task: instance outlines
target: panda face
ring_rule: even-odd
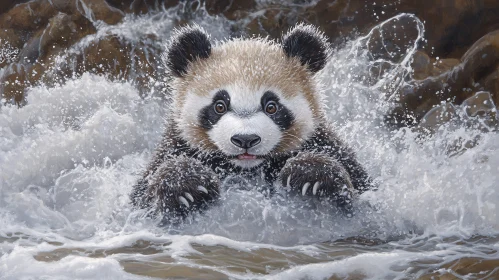
[[[301,59],[288,55],[283,47],[262,39],[238,39],[225,42],[213,48],[204,46],[202,33],[183,31],[179,36],[188,36],[187,40],[178,40],[176,47],[174,41],[169,54],[170,68],[177,77],[173,85],[175,92],[173,106],[174,122],[181,137],[192,146],[203,151],[219,151],[226,155],[234,165],[244,168],[251,168],[259,165],[264,161],[266,156],[289,152],[298,149],[312,134],[322,115],[320,107],[321,100],[317,91],[313,73]],[[183,50],[197,49],[202,50],[202,55],[179,66],[174,60],[180,57],[189,57]],[[186,47],[189,42],[195,45]]]
[[[298,97],[291,100],[286,100],[275,89],[261,88],[253,91],[249,88],[232,85],[227,85],[222,89],[218,89],[213,93],[210,102],[203,107],[197,115],[197,123],[206,130],[210,142],[230,158],[235,165],[245,168],[251,168],[262,163],[265,156],[275,152],[277,147],[282,146],[282,141],[290,128],[294,125],[298,119],[313,126],[314,121],[310,110],[300,110],[306,100]],[[297,113],[301,114],[295,117]],[[299,135],[302,137],[307,135]]]

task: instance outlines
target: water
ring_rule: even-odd
[[[86,73],[54,86],[42,85],[29,89],[25,107],[5,106],[0,108],[0,279],[143,279],[147,276],[166,278],[211,279],[403,279],[444,275],[464,279],[499,277],[499,194],[496,190],[499,180],[499,135],[474,130],[463,125],[445,126],[436,134],[421,141],[419,134],[406,128],[394,129],[384,126],[383,115],[389,110],[396,91],[410,74],[410,59],[420,41],[424,26],[413,16],[401,15],[375,28],[372,33],[354,40],[334,52],[331,61],[321,75],[330,120],[336,125],[339,134],[357,151],[359,158],[379,185],[379,190],[364,193],[356,204],[357,214],[352,220],[345,218],[328,205],[285,200],[281,197],[267,199],[253,189],[228,181],[224,186],[223,203],[201,215],[195,215],[178,227],[158,228],[154,220],[144,218],[144,212],[131,210],[128,196],[134,183],[148,162],[164,128],[164,117],[167,113],[167,98],[156,92],[141,98],[132,81],[126,79],[117,81]],[[146,33],[160,34],[166,44],[172,23],[169,10],[155,15],[138,18],[129,17],[119,26],[100,26],[97,35],[88,36],[82,45],[97,39],[107,33],[118,34],[125,40],[132,41]],[[381,57],[374,57],[367,47],[374,42],[376,30],[385,32],[394,22],[416,31],[409,41]],[[228,37],[230,28],[226,21],[202,13],[195,15],[198,22],[217,38]],[[474,139],[477,135],[481,137],[477,146],[468,150],[455,145],[456,140]],[[76,45],[61,61],[71,61],[71,56],[79,51]],[[451,147],[461,151],[456,157],[448,154]]]

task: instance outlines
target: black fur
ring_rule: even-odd
[[[207,129],[211,129],[219,120],[224,114],[219,114],[215,112],[214,106],[216,102],[220,100],[224,101],[229,111],[230,107],[230,96],[227,91],[223,90],[219,90],[213,98],[212,104],[208,105],[201,110],[198,118],[202,127]]]
[[[232,165],[227,157],[219,152],[207,152],[192,148],[181,138],[179,132],[172,127],[168,128],[152,162],[142,178],[135,187],[131,195],[131,199],[134,206],[154,210],[155,214],[163,214],[166,222],[178,222],[192,211],[202,210],[212,203],[216,202],[219,196],[218,182],[223,181],[227,176],[237,174],[252,174],[262,172],[266,180],[271,186],[277,179],[286,187],[288,175],[291,175],[291,193],[301,194],[302,185],[308,182],[312,184],[306,194],[312,196],[312,186],[314,182],[321,181],[323,185],[318,193],[319,198],[331,198],[347,214],[351,214],[351,197],[353,189],[360,194],[372,187],[372,182],[365,170],[357,161],[353,152],[336,137],[330,126],[323,124],[316,129],[314,134],[299,150],[288,153],[275,154],[268,156],[262,166],[249,170],[243,170],[239,167]],[[179,195],[189,191],[194,196],[203,198],[188,208],[183,206],[179,201]],[[209,194],[201,193],[196,188],[200,184],[209,190]],[[344,185],[354,188],[345,190]],[[167,185],[163,183],[167,177]]]
[[[283,37],[282,46],[284,51],[288,57],[297,57],[300,61],[302,65],[306,65],[311,72],[315,73],[323,69],[327,61],[328,55],[328,46],[325,39],[323,37],[318,31],[302,26],[298,26]]]
[[[170,70],[175,76],[180,77],[186,74],[189,63],[199,58],[204,59],[209,57],[211,53],[211,44],[208,37],[200,28],[192,27],[181,33],[173,40],[168,50],[167,59],[167,65]]]
[[[274,92],[268,91],[264,93],[261,99],[262,110],[265,110],[265,107],[268,101],[275,101],[278,105],[278,109],[276,113],[268,116],[283,130],[290,128],[293,123],[295,118],[291,111],[289,110],[283,105],[279,103],[279,98]]]

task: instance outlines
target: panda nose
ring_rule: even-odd
[[[254,134],[249,135],[245,134],[238,134],[231,137],[231,142],[236,146],[241,148],[248,149],[255,146],[261,142],[261,138],[258,135]]]

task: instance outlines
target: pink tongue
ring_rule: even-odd
[[[254,155],[251,155],[247,153],[239,155],[238,154],[238,159],[242,160],[249,159],[254,159],[258,158]]]

